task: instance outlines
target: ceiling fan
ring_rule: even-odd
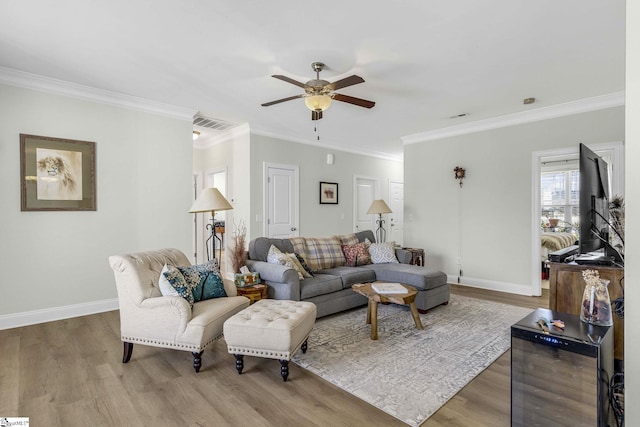
[[[326,65],[320,62],[314,62],[310,65],[316,73],[316,79],[309,80],[305,83],[300,82],[283,75],[271,75],[275,78],[295,85],[304,89],[305,93],[261,104],[264,107],[299,98],[305,98],[305,103],[312,113],[312,120],[317,120],[322,119],[322,114],[330,105],[333,99],[366,108],[371,108],[375,106],[375,102],[337,93],[333,91],[364,82],[362,77],[355,75],[350,76],[332,83],[319,79],[319,74]]]

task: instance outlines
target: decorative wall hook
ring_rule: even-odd
[[[454,169],[454,178],[458,180],[459,182],[460,187],[462,187],[463,181],[463,180],[465,177],[465,172],[466,172],[464,168],[457,166]]]

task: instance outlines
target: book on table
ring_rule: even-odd
[[[379,294],[404,294],[409,292],[402,284],[395,282],[376,282],[371,284],[372,289]]]

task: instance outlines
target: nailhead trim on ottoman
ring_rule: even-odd
[[[288,374],[288,363],[294,353],[301,348],[306,352],[306,344],[308,336],[312,329],[316,318],[316,308],[315,304],[308,302],[266,299],[257,302],[226,320],[223,326],[223,332],[229,353],[233,354],[236,358],[236,368],[241,374],[243,366],[243,355],[277,359],[281,362],[281,373],[285,382]]]

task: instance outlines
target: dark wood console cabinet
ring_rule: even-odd
[[[618,267],[591,265],[580,265],[573,263],[551,263],[550,268],[549,283],[550,289],[549,308],[554,311],[562,312],[579,315],[585,284],[582,275],[582,271],[588,269],[598,270],[601,279],[605,279],[610,281],[608,288],[610,298],[612,302],[623,295],[620,283],[624,276],[624,269]],[[614,358],[618,360],[624,360],[624,320],[614,313]]]

